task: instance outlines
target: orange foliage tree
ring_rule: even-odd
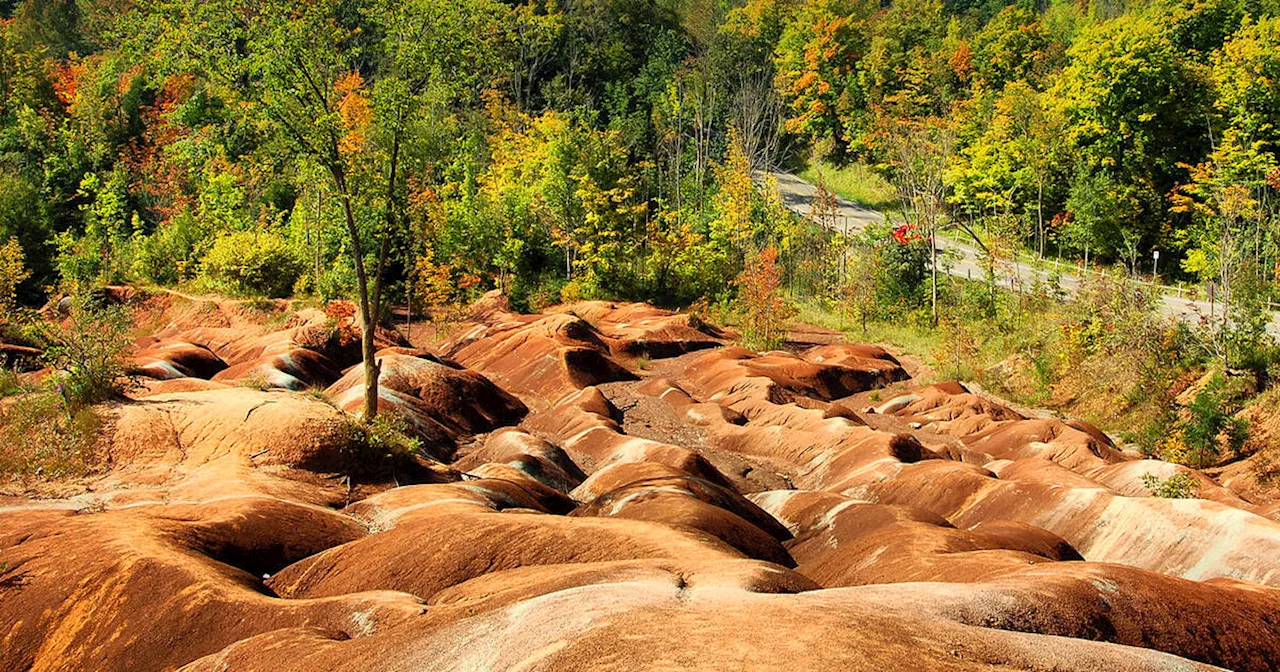
[[[777,262],[778,252],[773,246],[769,246],[755,256],[747,260],[746,267],[735,282],[739,292],[738,299],[742,317],[742,341],[749,347],[760,350],[772,349],[782,342],[786,321],[796,314],[796,310],[786,299],[782,292],[783,268]]]

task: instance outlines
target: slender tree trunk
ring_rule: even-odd
[[[406,337],[411,339],[413,312],[413,296],[415,289],[414,285],[416,273],[411,251],[409,260],[410,268],[408,272],[406,295]],[[412,241],[410,247],[412,250]]]
[[[395,132],[393,139],[389,167],[384,209],[384,230],[381,236],[379,253],[373,290],[372,310],[376,319],[382,315],[382,296],[384,285],[384,274],[388,258],[391,232],[395,230],[396,216],[396,190],[399,154],[401,143],[400,132]],[[403,123],[404,114],[402,110],[397,126]]]
[[[931,285],[931,313],[932,325],[936,327],[938,323],[937,290],[937,257],[936,226],[931,225],[929,229],[931,231],[930,238],[930,263]]]
[[[376,321],[372,309],[367,271],[364,264],[363,252],[358,229],[355,223],[351,196],[345,180],[345,174],[340,166],[333,164],[330,169],[342,200],[346,225],[351,242],[356,273],[359,315],[362,334],[362,358],[365,377],[365,384],[363,418],[368,423],[378,414],[378,390],[380,367],[376,359],[375,330]]]
[[[1037,221],[1038,239],[1038,256],[1043,260],[1046,240],[1046,236],[1043,213],[1043,189],[1044,186],[1043,179],[1038,183],[1037,204]]]
[[[677,80],[677,98],[678,104],[675,122],[675,147],[673,159],[673,167],[677,221],[682,224],[683,207],[682,167],[683,133],[684,86]]]
[[[314,279],[316,292],[319,296],[319,286],[321,274],[321,250],[320,229],[321,207],[321,194],[319,185],[317,183],[316,188],[316,197],[315,220],[312,225],[315,229],[315,244],[313,248]]]
[[[1220,266],[1219,277],[1219,292],[1222,297],[1222,320],[1218,338],[1224,370],[1228,364],[1228,355],[1225,336],[1229,323],[1231,308],[1231,302],[1230,287],[1231,279],[1229,255],[1231,247],[1230,234],[1230,225],[1225,217],[1222,217],[1222,225],[1220,237],[1220,245],[1219,262]]]

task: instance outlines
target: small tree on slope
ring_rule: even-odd
[[[736,280],[739,292],[738,300],[743,319],[743,342],[754,349],[763,350],[775,348],[781,342],[787,320],[796,314],[796,310],[790,305],[781,292],[783,268],[777,263],[777,250],[771,246],[766,248],[757,255],[747,260],[746,267]]]

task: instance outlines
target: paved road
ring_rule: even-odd
[[[986,280],[986,270],[982,261],[983,253],[976,247],[946,239],[939,239],[939,247],[945,259],[940,270],[953,276],[979,280]],[[817,188],[813,185],[792,173],[756,173],[756,179],[762,182],[770,174],[777,182],[782,202],[790,210],[810,218]],[[995,271],[996,284],[1007,289],[1028,289],[1038,281],[1049,284],[1051,277],[1049,273],[1026,264],[1016,263],[1002,264]],[[837,197],[835,229],[843,233],[860,231],[870,223],[885,221],[884,214]],[[1188,322],[1198,322],[1210,315],[1214,307],[1207,301],[1198,301],[1162,293],[1159,307],[1162,312]],[[1062,273],[1056,279],[1060,288],[1068,295],[1074,294],[1081,286],[1080,277],[1070,273]],[[1280,316],[1274,316],[1267,330],[1274,337],[1280,337]],[[1219,304],[1215,310],[1222,311]]]

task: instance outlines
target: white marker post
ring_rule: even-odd
[[[1153,281],[1158,277],[1157,271],[1159,256],[1159,250],[1153,250]]]

